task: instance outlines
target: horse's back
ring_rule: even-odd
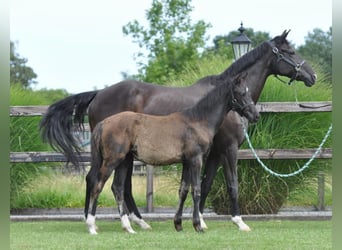
[[[203,83],[197,85],[197,84],[187,87],[173,87],[163,86],[156,84],[149,83],[132,80],[127,80],[114,84],[98,92],[98,93],[90,104],[88,111],[89,118],[91,129],[100,121],[109,116],[120,112],[127,111],[157,115],[166,115],[176,111],[180,111],[193,105],[214,86],[209,85],[207,86]]]

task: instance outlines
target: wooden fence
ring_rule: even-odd
[[[299,103],[289,102],[262,102],[257,104],[257,107],[260,113],[301,112],[332,112],[332,104],[329,100],[323,102],[303,102]],[[316,150],[311,148],[306,148],[304,149],[257,149],[255,150],[260,159],[310,159]],[[46,162],[66,162],[66,158],[63,154],[56,152],[10,152],[10,163]],[[10,116],[14,117],[17,116],[42,116],[47,110],[48,106],[10,106]],[[153,209],[153,166],[146,166],[147,184],[147,193],[146,197],[147,201],[147,212],[151,212]],[[319,180],[318,199],[318,208],[324,211],[324,185],[322,185],[322,178],[320,174]],[[255,159],[251,149],[240,149],[238,153],[238,159]],[[332,159],[332,148],[323,148],[316,157],[322,159]],[[80,162],[90,162],[90,152],[82,152],[80,156]],[[141,162],[135,161],[134,163],[135,167],[143,165]],[[89,132],[89,127],[85,125],[85,130]]]

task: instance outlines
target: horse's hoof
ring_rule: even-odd
[[[205,222],[203,218],[203,214],[200,213],[199,215],[200,219],[200,224],[203,229],[208,229],[208,227]]]
[[[142,219],[138,218],[135,214],[130,214],[129,217],[129,219],[141,227],[142,229],[147,230],[152,230],[152,227]]]
[[[131,228],[123,228],[123,230],[131,234],[136,234],[136,232]]]
[[[232,217],[232,222],[237,225],[240,231],[248,232],[252,230],[250,228],[247,224],[246,225],[243,221],[241,217],[242,216],[236,216]]]
[[[204,233],[204,231],[202,227],[201,228],[200,224],[195,224],[197,225],[194,224],[193,226],[196,232],[200,233]]]

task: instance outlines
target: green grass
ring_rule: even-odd
[[[83,249],[159,249],[273,249],[296,249],[300,250],[311,249],[318,249],[320,250],[332,248],[332,221],[249,221],[248,224],[252,227],[252,232],[240,232],[232,223],[225,221],[207,221],[209,228],[205,233],[196,233],[193,228],[190,220],[183,221],[183,232],[175,232],[171,219],[166,221],[151,221],[152,231],[144,231],[135,227],[137,234],[132,235],[122,231],[119,221],[110,222],[108,221],[98,221],[99,235],[89,235],[84,222],[47,221],[43,222],[10,222],[10,243],[11,249],[42,249],[46,250],[51,249]]]

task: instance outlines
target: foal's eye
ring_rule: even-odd
[[[281,51],[290,55],[294,55],[296,53],[292,50],[286,49],[284,49]]]

